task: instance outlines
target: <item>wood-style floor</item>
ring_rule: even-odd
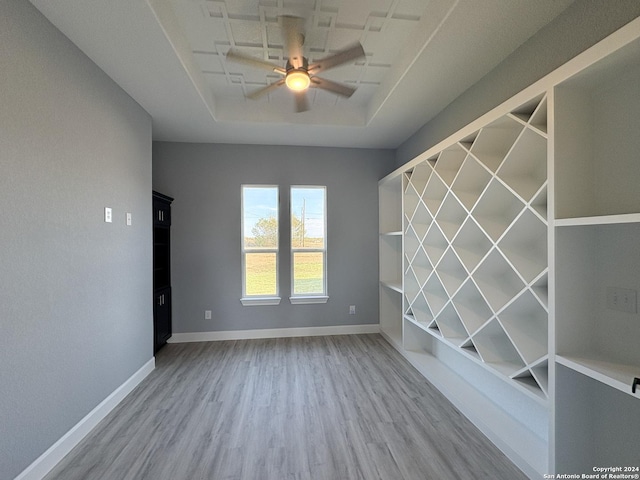
[[[166,345],[157,355],[156,369],[110,414],[47,476],[45,480],[188,480],[412,480],[493,479],[516,480],[527,478],[378,334],[215,342]]]

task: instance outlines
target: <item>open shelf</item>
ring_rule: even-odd
[[[447,187],[437,175],[432,175],[429,180],[422,198],[432,216],[436,215],[447,193],[448,189]]]
[[[473,342],[474,342],[483,361],[489,366],[508,376],[521,369],[525,366],[525,363],[519,355],[516,349],[497,320],[492,320],[472,337]]]
[[[450,297],[453,295],[462,284],[467,277],[467,274],[463,266],[458,259],[451,248],[449,248],[439,263],[437,270],[437,274]]]
[[[634,213],[640,212],[640,198],[637,181],[640,176],[640,163],[637,159],[640,145],[640,64],[636,44],[621,56],[636,55],[635,64],[629,65],[628,58],[621,64],[613,57],[562,83],[556,88],[555,97],[556,132],[555,157],[563,160],[557,164],[556,173],[556,218],[569,218]]]
[[[563,447],[556,450],[556,471],[592,475],[595,467],[609,466],[638,467],[638,445],[640,445],[640,400],[582,374],[561,364],[556,367],[556,441]],[[636,475],[637,471],[628,474]]]
[[[455,144],[450,147],[442,151],[435,166],[435,170],[442,180],[449,186],[452,184],[467,154],[467,152],[459,145]]]
[[[480,195],[491,179],[491,175],[473,156],[469,155],[466,158],[456,179],[452,186],[452,190],[463,205],[467,211],[471,211],[478,199]]]
[[[608,305],[607,292],[610,287],[618,287],[637,292],[640,288],[640,256],[638,252],[638,240],[640,236],[640,223],[560,227],[556,229],[556,282],[557,354],[566,359],[573,359],[575,365],[584,365],[579,371],[615,388],[621,388],[629,379],[625,377],[635,371],[635,376],[640,376],[640,350],[637,345],[640,334],[640,317],[635,303],[631,312],[619,311]],[[625,388],[630,389],[630,382]]]
[[[445,236],[451,241],[460,228],[467,216],[467,212],[458,201],[453,194],[449,193],[446,197],[435,219]]]
[[[411,176],[409,180],[409,185],[412,186],[418,197],[422,195],[425,188],[427,182],[429,178],[432,173],[432,168],[428,163],[424,162],[414,167]]]
[[[478,226],[472,217],[468,217],[463,225],[459,233],[456,237],[452,245],[456,253],[459,257],[469,273],[473,271],[490,250],[492,246],[492,242],[483,232]]]
[[[536,132],[527,128],[522,132],[497,173],[500,178],[517,194],[526,202],[530,201],[533,196],[547,180],[547,144],[546,139]]]
[[[635,377],[640,377],[640,367],[635,364],[612,363],[606,356],[591,352],[589,357],[582,357],[566,355],[560,355],[556,356],[556,361],[561,364],[575,371],[622,392],[640,399],[640,390],[639,388],[634,395],[632,391],[632,384]]]
[[[496,172],[517,138],[524,127],[519,122],[512,118],[505,116],[493,122],[481,130],[471,149],[472,154],[491,171]]]
[[[488,321],[494,315],[471,279],[468,279],[456,294],[452,300],[453,304],[468,332],[472,335]]]
[[[475,281],[484,297],[495,313],[501,309],[514,297],[521,291],[524,286],[521,279],[513,270],[500,253],[494,249],[490,253],[476,270],[474,277]]]
[[[433,223],[424,240],[424,247],[432,265],[437,265],[448,246],[448,242],[440,230],[436,223]]]
[[[428,229],[433,219],[432,218],[423,202],[419,201],[411,218],[410,223],[418,239],[422,240]]]
[[[485,191],[472,211],[472,215],[482,228],[495,243],[501,236],[522,210],[525,205],[498,180],[495,177],[490,183]]]
[[[446,303],[448,302],[449,298],[445,290],[437,276],[434,272],[426,282],[423,290],[425,297],[434,315],[438,315]]]
[[[502,252],[524,279],[528,283],[537,277],[548,266],[547,251],[547,227],[529,210],[525,210],[508,230],[498,245]]]
[[[469,338],[468,334],[457,313],[451,304],[448,304],[438,315],[436,318],[436,322],[443,337],[456,346],[460,346],[463,342]]]
[[[547,312],[529,290],[526,290],[498,315],[500,322],[527,365],[531,364],[548,354],[548,319]]]

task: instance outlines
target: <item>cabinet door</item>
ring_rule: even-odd
[[[153,203],[154,217],[154,226],[171,226],[171,213],[170,204],[166,202],[162,201],[158,199],[154,199]]]
[[[168,288],[156,291],[154,298],[154,352],[164,345],[171,335],[171,289]]]

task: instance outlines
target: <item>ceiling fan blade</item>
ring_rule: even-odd
[[[295,101],[296,107],[296,112],[300,113],[309,110],[309,104],[307,96],[305,91],[298,92],[294,92]]]
[[[364,57],[365,53],[362,45],[358,42],[352,46],[342,50],[335,54],[324,58],[310,65],[308,69],[309,73],[316,74],[329,69],[355,60]]]
[[[283,85],[284,85],[285,81],[286,80],[282,79],[275,82],[257,90],[247,95],[246,98],[252,99],[256,99],[270,92]]]
[[[283,38],[287,57],[288,55],[289,63],[295,68],[301,68],[304,64],[304,53],[303,49],[304,41],[304,32],[303,34],[304,19],[299,17],[285,15],[287,16],[281,16],[283,32]]]
[[[311,84],[315,87],[330,91],[337,94],[342,96],[349,97],[356,91],[356,89],[347,85],[331,81],[323,78],[315,77],[311,77]]]
[[[282,74],[282,75],[286,74],[286,70],[279,66],[270,62],[245,54],[233,49],[228,51],[226,56],[227,60],[252,66],[259,68],[265,69]]]

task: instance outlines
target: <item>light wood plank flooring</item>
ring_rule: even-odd
[[[526,479],[524,475],[379,335],[338,336],[175,344],[166,345],[157,355],[157,368],[47,476],[45,480],[88,480],[93,479],[148,480],[321,480]]]

